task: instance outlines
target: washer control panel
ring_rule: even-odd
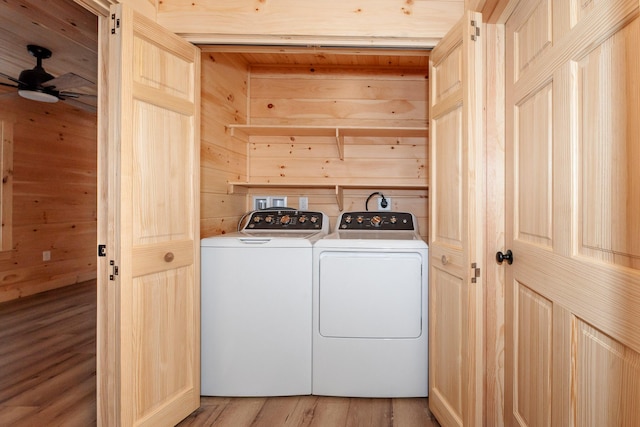
[[[320,212],[289,210],[261,210],[252,212],[244,228],[248,230],[321,230],[323,227],[324,215]]]
[[[415,226],[412,213],[400,212],[378,211],[365,211],[363,212],[346,212],[341,215],[338,227],[341,230],[406,230],[413,231]]]

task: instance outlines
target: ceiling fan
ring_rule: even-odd
[[[36,45],[27,45],[28,52],[36,58],[37,62],[36,66],[32,69],[23,70],[17,79],[1,72],[1,76],[11,81],[16,84],[11,84],[0,82],[0,85],[17,88],[19,96],[32,100],[41,102],[54,103],[60,100],[72,101],[82,97],[88,97],[95,98],[95,95],[67,91],[67,89],[77,88],[87,86],[93,86],[94,83],[74,73],[67,73],[60,76],[56,77],[46,72],[42,65],[42,60],[52,57],[52,50]],[[76,105],[89,110],[95,111],[95,107],[91,105],[78,102],[71,102]]]

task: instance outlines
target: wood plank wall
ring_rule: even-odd
[[[428,89],[427,70],[414,68],[302,66],[255,66],[251,68],[250,89],[250,124],[275,124],[337,126],[409,127],[426,126],[428,114]],[[335,137],[300,136],[296,137],[250,136],[248,176],[252,182],[357,184],[371,185],[370,189],[345,189],[345,210],[365,210],[366,196],[379,189],[375,186],[396,184],[425,185],[428,179],[428,137],[345,137],[344,160],[340,160]],[[327,213],[333,226],[340,212],[336,203],[334,190],[310,189],[281,190],[250,189],[249,195],[287,195],[289,207],[298,207],[298,197],[309,196],[309,208]],[[418,216],[421,234],[427,237],[427,190],[382,190],[384,195],[392,198],[392,210],[412,212]],[[369,210],[375,210],[375,198],[369,202]]]
[[[201,59],[202,75],[201,98],[201,237],[217,235],[236,230],[237,223],[246,210],[246,196],[242,194],[227,195],[227,181],[246,181],[247,151],[247,142],[230,136],[226,130],[227,125],[233,123],[246,123],[247,103],[248,65],[241,58],[232,54],[203,52]]]
[[[5,94],[0,99],[0,115],[15,117],[13,165],[14,178],[13,191],[13,250],[8,258],[0,260],[0,302],[91,279],[96,278],[96,222],[97,144],[96,115],[71,107],[63,102],[48,104],[26,100],[11,94]],[[51,260],[44,262],[42,253],[45,249],[51,251]]]
[[[297,209],[299,196],[309,197],[309,209],[322,211],[328,214],[333,225],[339,214],[334,189],[250,189],[245,193],[227,194],[227,181],[243,182],[361,184],[371,186],[363,189],[345,189],[344,210],[364,210],[367,196],[378,189],[375,185],[426,185],[428,177],[428,137],[345,137],[344,161],[340,159],[335,137],[309,136],[248,136],[239,131],[232,137],[225,126],[232,124],[404,127],[427,126],[428,110],[428,82],[426,69],[413,67],[357,66],[330,66],[250,65],[243,55],[224,52],[202,52],[202,139],[201,238],[234,231],[241,216],[250,208],[253,195],[279,195],[288,197],[288,205]],[[421,234],[427,238],[428,190],[387,189],[382,193],[392,198],[392,210],[414,212],[418,217]],[[375,199],[371,200],[369,208],[375,210]]]

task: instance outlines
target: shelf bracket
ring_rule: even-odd
[[[344,194],[343,187],[339,185],[335,185],[336,200],[339,211],[342,212],[344,207]]]
[[[344,160],[344,135],[340,133],[340,129],[336,127],[336,141],[338,149],[339,155],[340,160]]]

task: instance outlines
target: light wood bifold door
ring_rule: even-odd
[[[578,1],[519,1],[506,23],[506,125],[507,221],[506,248],[513,251],[513,265],[503,264],[506,272],[505,422],[515,426],[640,426],[640,13],[638,0]]]
[[[199,182],[199,132],[200,54],[198,49],[123,5],[113,6],[109,35],[109,114],[108,163],[108,193],[109,232],[106,253],[108,277],[99,277],[98,342],[98,412],[99,426],[173,426],[199,406],[200,383]]]
[[[482,53],[481,14],[468,12],[457,25],[447,34],[430,55],[430,209],[429,334],[429,406],[443,426],[482,426],[483,398],[483,312],[482,277],[475,277],[483,263],[482,244],[483,203],[482,122]]]

